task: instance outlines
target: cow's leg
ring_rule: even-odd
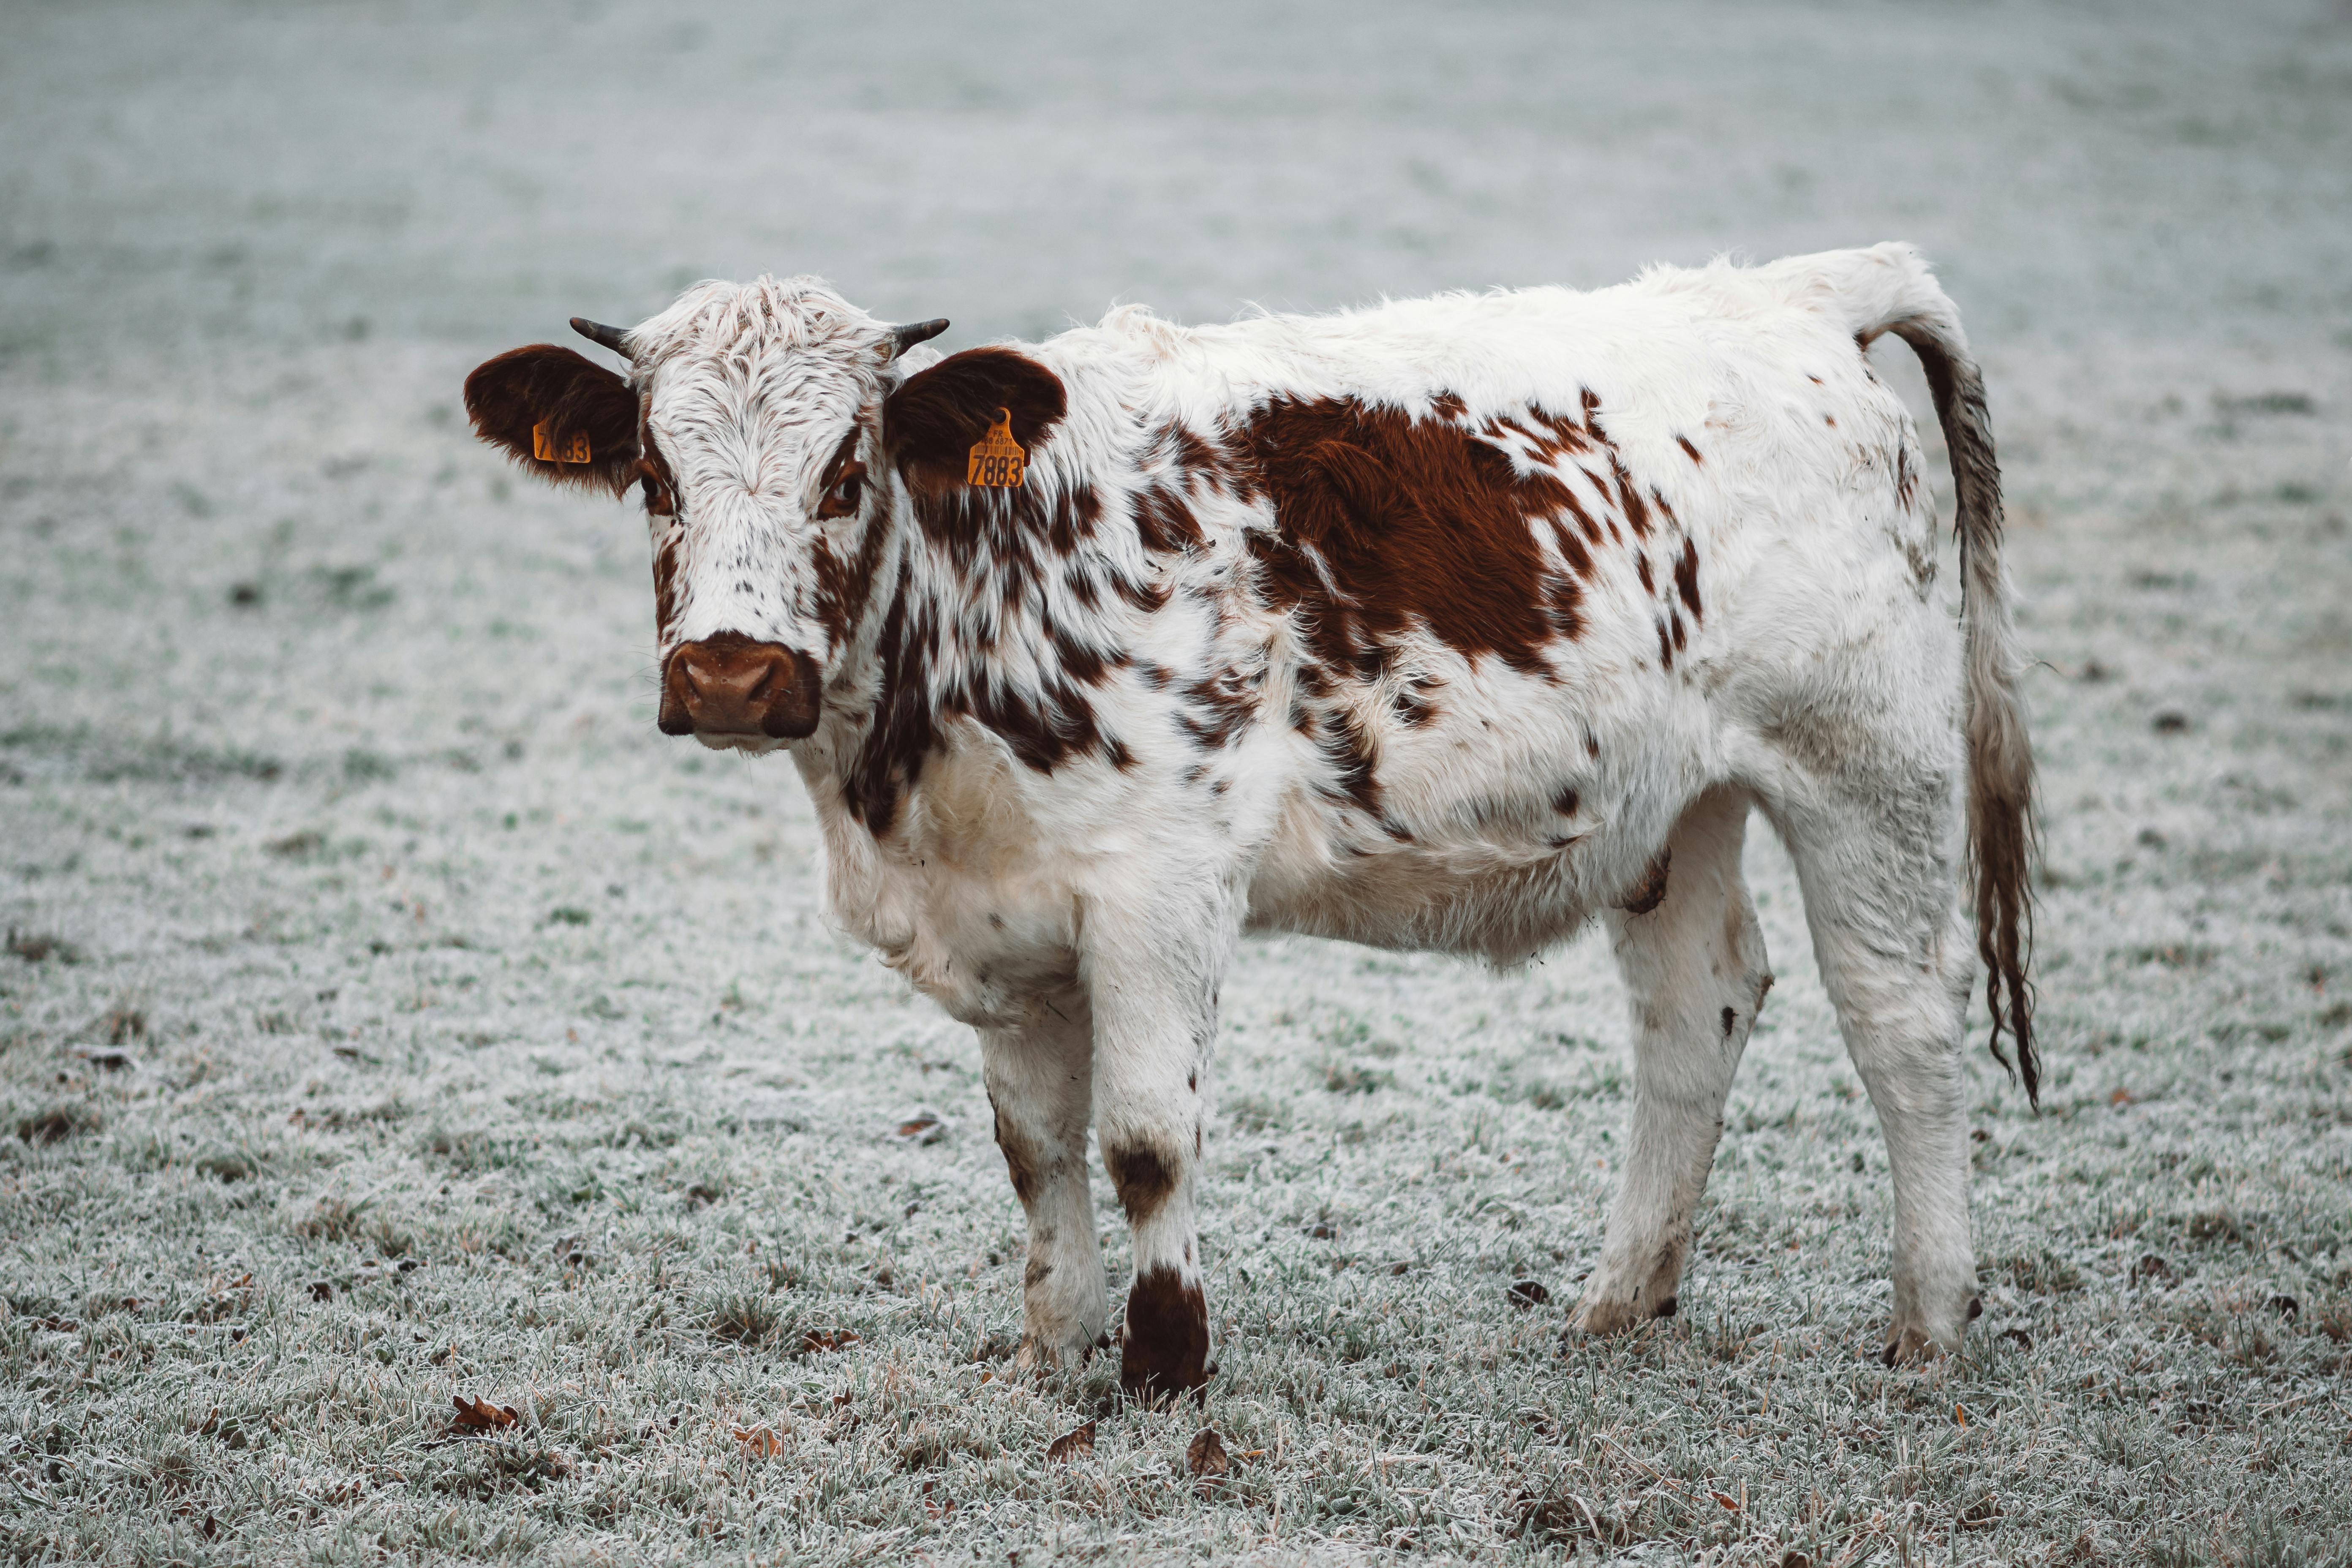
[[[1958,909],[1950,776],[1915,763],[1890,763],[1865,773],[1859,766],[1767,804],[1798,869],[1817,961],[1851,1058],[1875,1107],[1886,1144],[1894,1187],[1894,1313],[1885,1352],[1888,1363],[1959,1348],[1966,1322],[1979,1311],[1968,1207],[1968,1146],[1961,1053],[1966,1005],[1976,964]],[[1932,741],[1921,737],[1907,754],[1933,757]]]
[[[1097,1132],[1106,1166],[1130,1222],[1134,1270],[1122,1339],[1121,1384],[1146,1400],[1199,1388],[1210,1376],[1208,1321],[1196,1227],[1195,1194],[1216,1025],[1218,983],[1233,940],[1233,923],[1223,899],[1187,899],[1171,888],[1148,914],[1092,907],[1087,914],[1087,971],[1097,1022]]]
[[[1068,993],[1034,1004],[1034,1021],[1025,1028],[981,1030],[985,1086],[994,1112],[994,1131],[1028,1225],[1028,1254],[1024,1276],[1023,1364],[1073,1365],[1106,1342],[1107,1288],[1089,1185],[1087,1144],[1093,1073],[1089,1016],[1084,993]]]
[[[1771,981],[1757,917],[1742,879],[1740,860],[1750,800],[1746,792],[1724,789],[1704,795],[1685,811],[1669,837],[1664,898],[1643,913],[1610,910],[1605,918],[1630,999],[1634,1037],[1635,1089],[1631,1133],[1600,1260],[1586,1283],[1573,1322],[1583,1332],[1610,1332],[1673,1312],[1691,1240],[1694,1210],[1704,1190],[1722,1129],[1723,1105],[1755,1016]]]

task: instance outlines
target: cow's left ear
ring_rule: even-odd
[[[465,402],[476,435],[549,482],[622,492],[631,481],[639,454],[637,398],[622,377],[572,351],[553,344],[536,344],[510,351],[481,364],[466,379]]]
[[[1067,412],[1065,384],[1051,370],[1014,350],[990,347],[962,351],[911,376],[884,401],[881,433],[887,458],[918,487],[930,491],[964,484],[971,448],[982,441],[1002,410],[1009,411],[1012,437],[1030,456]]]

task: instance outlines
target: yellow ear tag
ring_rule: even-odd
[[[1002,407],[997,410],[997,417],[982,440],[969,449],[967,484],[977,487],[1011,488],[1023,485],[1025,470],[1025,453],[1011,434],[1009,410]]]
[[[542,422],[533,426],[533,447],[535,459],[544,462],[578,464],[588,464],[591,460],[590,443],[584,432],[575,432],[559,447],[551,439],[548,423]]]

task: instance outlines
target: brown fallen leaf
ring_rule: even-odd
[[[895,1135],[899,1141],[918,1144],[929,1144],[945,1136],[948,1130],[947,1125],[936,1112],[926,1108],[916,1110],[896,1127]]]
[[[496,1430],[513,1425],[519,1420],[519,1412],[514,1408],[496,1405],[478,1397],[470,1400],[463,1394],[455,1394],[452,1401],[457,1412],[453,1424],[453,1430],[474,1432]]]
[[[770,1427],[761,1426],[750,1429],[735,1428],[733,1434],[748,1457],[771,1458],[782,1453],[785,1445],[781,1435]]]
[[[1097,1421],[1091,1420],[1055,1439],[1047,1447],[1046,1458],[1050,1463],[1070,1463],[1093,1456]]]
[[[1709,1494],[1721,1507],[1729,1511],[1737,1512],[1741,1510],[1742,1505],[1738,1500],[1722,1492],[1710,1489]]]
[[[804,1333],[801,1345],[802,1354],[811,1354],[835,1351],[860,1342],[860,1336],[850,1331],[822,1331],[811,1330]]]
[[[1189,1474],[1205,1486],[1220,1485],[1232,1470],[1233,1461],[1219,1434],[1210,1427],[1202,1427],[1191,1440],[1186,1452],[1186,1466]]]

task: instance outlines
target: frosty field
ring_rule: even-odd
[[[10,1563],[1550,1561],[1571,1555],[1810,1568],[1948,1563],[2352,1565],[2352,10],[2342,4],[1102,8],[24,3],[0,14],[0,1559]],[[1978,341],[2001,440],[2046,820],[2038,970],[2048,1079],[2038,1118],[1970,1034],[1982,1316],[1959,1358],[1884,1370],[1890,1195],[1880,1138],[1815,976],[1791,871],[1759,822],[1748,862],[1779,981],[1748,1051],[1678,1316],[1621,1341],[1560,1342],[1599,1236],[1628,1105],[1622,994],[1592,939],[1514,974],[1295,939],[1246,944],[1227,1002],[1202,1215],[1219,1373],[1202,1407],[1148,1412],[1118,1399],[1115,1358],[1041,1380],[1016,1372],[1021,1215],[991,1138],[974,1040],[824,922],[810,812],[792,772],[656,734],[646,531],[634,507],[544,492],[470,440],[458,390],[475,363],[584,316],[634,322],[697,277],[816,271],[886,318],[952,317],[948,351],[1142,301],[1188,321],[1499,283],[1612,284],[1648,261],[1781,254],[1900,237],[1927,249]],[[1913,362],[1891,341],[1873,359],[1920,410],[1947,518],[1949,490]],[[1233,1458],[1213,1485],[1186,1464],[1204,1424]],[[1097,1181],[1118,1293],[1125,1226]],[[517,1414],[458,1424],[453,1396]]]

